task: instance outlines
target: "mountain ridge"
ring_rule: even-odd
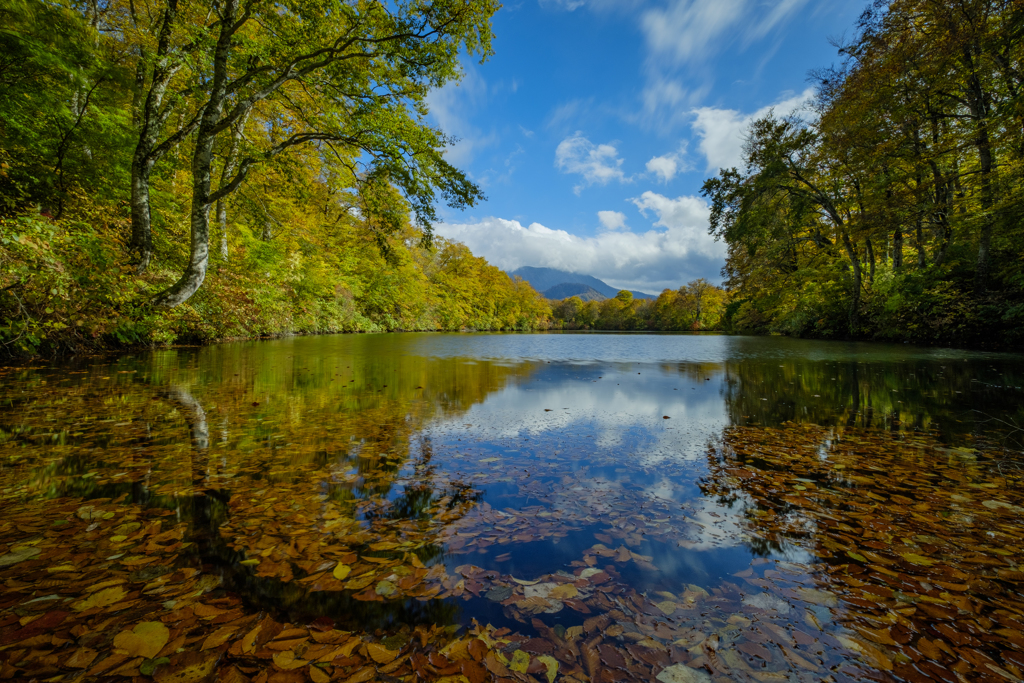
[[[575,296],[579,297],[582,301],[601,301],[609,299],[607,297],[588,285],[581,283],[573,283],[565,282],[540,292],[545,298],[555,300],[560,300]]]
[[[550,268],[523,266],[507,273],[511,277],[517,276],[528,282],[539,292],[543,294],[548,298],[567,298],[548,296],[547,292],[552,289],[564,285],[584,285],[606,298],[613,298],[620,290],[611,286],[599,279],[592,276]],[[656,299],[657,295],[644,292],[629,290],[635,298]],[[579,294],[568,294],[571,296]]]

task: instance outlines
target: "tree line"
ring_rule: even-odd
[[[712,204],[711,231],[729,245],[724,275],[733,299],[726,316],[736,329],[809,336],[869,338],[937,343],[1020,344],[1024,320],[1024,232],[1021,227],[1022,171],[1024,167],[1024,72],[1021,68],[1024,6],[1009,0],[895,0],[875,3],[862,14],[852,40],[837,43],[841,63],[812,73],[817,93],[806,114],[781,117],[773,113],[753,123],[748,131],[743,168],[723,169],[702,188]]]
[[[484,199],[480,189],[443,157],[452,140],[426,122],[426,93],[461,77],[460,54],[490,56],[495,0],[405,0],[388,4],[361,0],[305,0],[284,4],[262,0],[0,0],[0,343],[10,353],[47,347],[70,350],[115,343],[198,340],[283,332],[412,329],[530,329],[546,318],[547,304],[526,283],[513,281],[460,245],[433,238],[437,204],[466,208]]]
[[[614,297],[600,301],[592,300],[584,302],[577,295],[552,303],[550,328],[555,329],[631,330],[638,331],[695,331],[724,329],[729,293],[700,277],[675,290],[666,289],[655,299],[635,299],[630,291],[622,290]]]

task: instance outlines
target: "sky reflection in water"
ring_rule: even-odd
[[[767,434],[799,423],[822,426],[821,459],[827,463],[842,434],[903,434],[930,439],[928,448],[971,448],[971,466],[998,477],[987,452],[1020,448],[1022,367],[1020,356],[874,345],[700,335],[409,335],[304,338],[158,351],[105,361],[93,359],[6,369],[0,377],[2,434],[8,460],[0,473],[6,503],[95,500],[174,512],[192,546],[170,564],[220,571],[226,590],[242,595],[248,609],[267,609],[294,619],[328,616],[340,623],[384,626],[416,622],[468,623],[473,618],[536,636],[535,618],[564,629],[584,624],[586,605],[555,601],[531,614],[505,599],[517,579],[534,580],[595,567],[635,594],[673,596],[683,610],[706,590],[725,618],[773,606],[774,617],[790,618],[775,593],[759,591],[764,579],[743,573],[765,559],[781,562],[798,585],[820,586],[834,555],[817,518],[792,501],[784,523],[761,523],[777,514],[747,471],[730,464],[745,447],[734,435]],[[823,630],[839,614],[789,592],[789,604],[809,610]],[[330,574],[340,562],[373,582],[335,582]],[[0,530],[9,557],[22,541],[10,525]],[[797,491],[813,490],[816,480],[788,478]],[[860,650],[859,666],[883,661]],[[725,641],[743,643],[743,636],[720,631]],[[831,656],[850,658],[848,643]],[[697,649],[672,661],[702,656]]]

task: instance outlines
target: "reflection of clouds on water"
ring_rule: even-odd
[[[724,367],[704,367],[699,375],[708,375],[712,381],[697,380],[665,366],[622,364],[614,367],[569,365],[543,366],[531,373],[529,380],[507,386],[458,417],[438,422],[434,428],[441,430],[460,428],[471,422],[470,436],[483,439],[563,437],[575,439],[575,446],[585,448],[588,442],[601,451],[622,450],[621,456],[629,466],[651,467],[665,461],[694,460],[704,457],[708,440],[719,435],[728,422],[728,415],[720,391]]]
[[[536,363],[523,365],[527,371],[462,414],[435,421],[426,431],[453,449],[454,468],[469,473],[483,465],[483,471],[469,475],[483,486],[491,477],[512,475],[507,481],[516,483],[519,505],[542,505],[549,521],[564,520],[567,524],[609,520],[613,534],[627,513],[647,515],[647,529],[660,528],[669,533],[662,537],[674,551],[656,560],[660,569],[671,577],[704,572],[717,551],[738,551],[746,546],[800,563],[811,560],[810,556],[783,540],[769,547],[750,536],[750,526],[743,517],[755,503],[741,493],[729,501],[703,496],[696,483],[707,474],[708,444],[719,440],[730,421],[723,390],[726,379],[724,364],[660,363]]]

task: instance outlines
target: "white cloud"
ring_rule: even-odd
[[[680,80],[653,73],[648,73],[647,82],[641,94],[642,108],[639,113],[627,118],[649,128],[653,127],[664,133],[668,133],[691,120],[690,110],[704,99],[710,88],[706,85],[691,89],[685,88]]]
[[[640,14],[639,21],[647,49],[646,81],[642,94],[642,110],[632,117],[646,127],[652,127],[664,133],[675,131],[689,120],[690,109],[701,101],[710,90],[712,69],[707,68],[705,62],[724,50],[741,51],[751,44],[766,37],[795,15],[810,0],[714,0],[662,0]],[[686,72],[686,88],[680,79],[680,68]]]
[[[583,6],[586,4],[585,0],[540,0],[539,4],[542,6],[571,12],[578,8]]]
[[[711,47],[719,44],[725,31],[744,16],[748,4],[747,0],[717,0],[711,3],[704,0],[676,0],[661,8],[649,9],[641,16],[641,27],[645,35],[649,50],[656,56],[665,57],[676,63],[686,62],[695,57],[703,57],[712,52]]]
[[[466,67],[463,79],[459,83],[451,82],[441,88],[432,90],[426,97],[429,114],[440,128],[447,134],[458,138],[457,142],[445,151],[445,155],[450,163],[460,166],[470,163],[477,151],[495,143],[497,139],[496,134],[484,134],[469,122],[468,114],[480,107],[487,101],[487,83],[473,67]]]
[[[611,144],[594,145],[578,131],[573,135],[566,138],[557,146],[555,154],[555,166],[565,173],[580,174],[586,182],[573,188],[578,195],[584,187],[595,184],[605,185],[614,180],[621,182],[631,182],[631,178],[627,178],[621,168],[623,161],[618,155],[616,147]]]
[[[657,60],[677,64],[701,61],[730,45],[736,38],[746,44],[765,36],[805,4],[808,0],[782,0],[773,4],[747,0],[670,0],[665,6],[649,9],[642,14],[640,22],[651,55]]]
[[[441,223],[434,228],[439,235],[465,243],[474,252],[506,271],[522,266],[548,267],[592,275],[606,281],[612,286],[656,293],[665,288],[676,288],[688,281],[702,276],[717,283],[726,248],[707,234],[709,207],[698,197],[684,196],[672,199],[649,191],[633,201],[641,211],[655,213],[657,228],[644,232],[606,231],[594,236],[582,237],[534,223],[525,227],[517,221],[493,217],[466,224]]]
[[[799,94],[791,96],[776,103],[762,108],[750,114],[743,114],[735,110],[704,107],[691,110],[694,117],[692,128],[700,138],[698,147],[707,160],[707,170],[716,172],[722,168],[741,167],[743,163],[743,146],[749,125],[754,121],[765,116],[772,108],[779,117],[786,116],[802,109],[814,94],[813,89],[808,89]]]
[[[747,40],[753,40],[765,36],[773,29],[788,18],[792,14],[796,13],[808,0],[781,0],[772,9],[766,17],[748,27],[747,36]]]
[[[614,211],[598,211],[597,215],[602,226],[608,230],[617,230],[628,227],[626,225],[627,216],[623,213]]]
[[[559,105],[551,112],[545,124],[548,129],[567,127],[570,125],[579,125],[578,122],[581,118],[586,118],[593,108],[593,98],[589,98],[585,100],[579,99],[574,99]]]
[[[586,6],[590,11],[604,12],[614,10],[627,10],[643,0],[539,0],[540,6],[549,9],[559,10],[572,12],[581,7]]]
[[[647,171],[656,175],[661,182],[666,183],[670,181],[676,174],[682,171],[688,170],[685,156],[687,146],[685,140],[681,145],[678,151],[668,154],[654,157],[647,162],[646,167]]]

